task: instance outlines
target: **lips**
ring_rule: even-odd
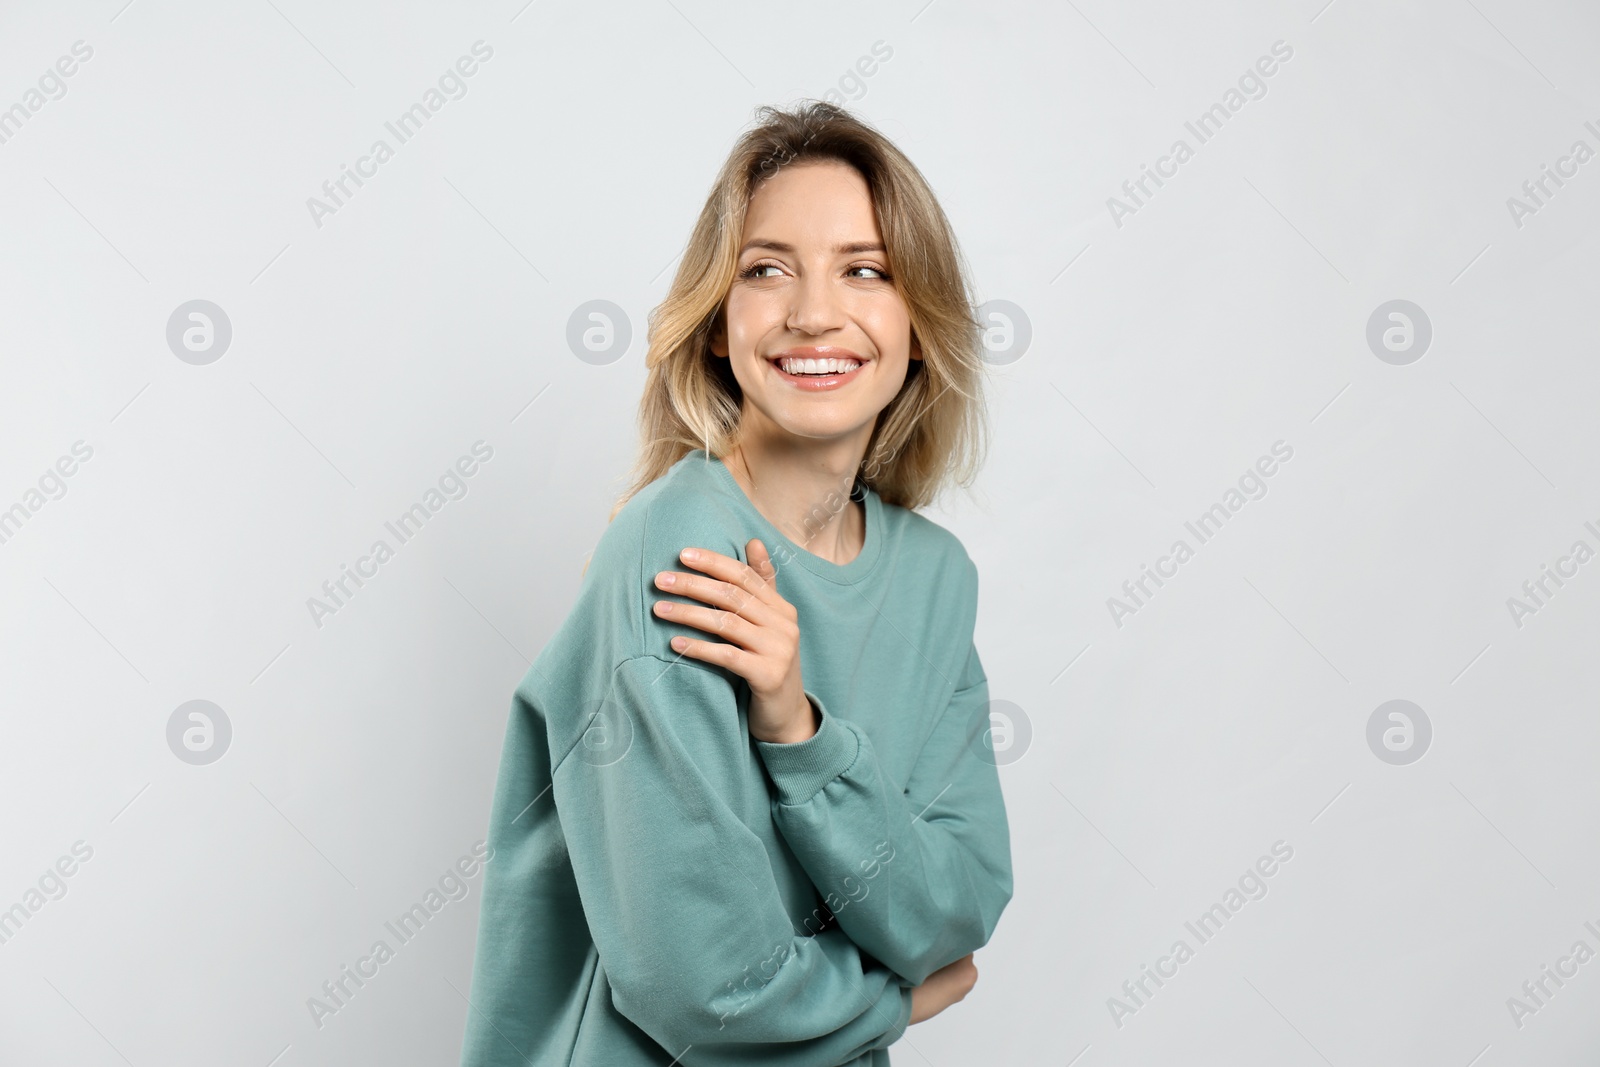
[[[852,380],[868,362],[850,349],[832,346],[819,346],[790,349],[768,357],[768,362],[783,380],[798,388],[813,391],[839,388]]]
[[[809,346],[786,350],[769,357],[769,361],[781,372],[789,376],[820,377],[844,375],[856,370],[867,362],[852,350],[834,346]]]

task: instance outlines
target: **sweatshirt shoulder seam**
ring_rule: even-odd
[[[645,652],[626,656],[616,661],[610,668],[606,685],[601,698],[602,702],[609,699],[615,688],[617,675],[629,664],[644,660],[652,660],[669,668],[680,665],[697,669],[710,676],[721,678],[718,674],[708,666],[690,659],[670,660],[658,654]],[[560,769],[582,740],[584,734],[580,733],[559,759],[552,764],[550,774],[552,782]]]

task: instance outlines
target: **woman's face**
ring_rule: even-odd
[[[730,359],[732,371],[743,392],[743,431],[782,432],[804,438],[847,441],[864,449],[878,415],[902,388],[911,358],[921,358],[921,351],[911,344],[909,311],[891,276],[867,183],[855,168],[835,161],[807,161],[787,166],[757,187],[748,207],[737,268],[710,346],[717,357]],[[786,357],[813,363],[788,363]]]

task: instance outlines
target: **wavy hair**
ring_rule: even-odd
[[[666,297],[649,315],[646,380],[638,412],[640,445],[629,483],[610,515],[694,448],[723,458],[738,441],[742,393],[727,362],[711,356],[709,342],[735,275],[747,208],[754,190],[785,166],[804,161],[837,161],[850,165],[866,180],[896,286],[908,307],[913,341],[921,344],[922,360],[910,360],[905,384],[877,418],[858,476],[886,502],[915,510],[932,502],[948,482],[970,487],[982,462],[986,441],[981,333],[966,265],[949,222],[924,176],[890,140],[847,110],[815,99],[786,108],[758,107],[755,124],[740,137],[717,176],[693,230]]]

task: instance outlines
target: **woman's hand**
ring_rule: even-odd
[[[971,953],[932,973],[923,984],[912,989],[913,1007],[909,1023],[914,1024],[925,1020],[964,998],[974,986],[979,975]]]
[[[813,736],[818,722],[801,680],[800,641],[797,610],[775,590],[776,568],[762,542],[752,539],[745,547],[752,566],[713,551],[686,547],[681,554],[682,561],[705,574],[662,571],[655,578],[660,589],[706,602],[715,608],[658,601],[653,605],[656,616],[720,635],[725,641],[673,638],[672,647],[684,655],[728,669],[746,680],[752,693],[748,717],[750,734],[760,741],[795,744]]]

